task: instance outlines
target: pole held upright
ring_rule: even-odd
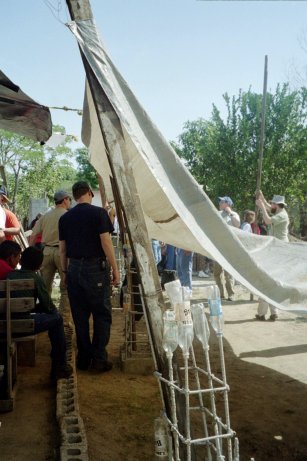
[[[265,57],[264,71],[263,94],[262,103],[261,122],[260,139],[259,146],[258,169],[257,173],[256,192],[256,198],[258,198],[259,192],[261,188],[262,168],[263,159],[263,155],[265,136],[265,116],[266,108],[267,90],[268,68],[268,57],[266,54]]]

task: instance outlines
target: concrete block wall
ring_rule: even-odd
[[[73,368],[73,372],[72,376],[66,379],[62,379],[58,380],[57,385],[56,410],[56,415],[60,430],[61,441],[60,450],[60,461],[88,461],[88,448],[86,434],[84,424],[79,412],[77,381],[75,365],[75,354],[73,348],[73,328],[69,323],[65,323],[64,327],[67,347],[67,361]]]

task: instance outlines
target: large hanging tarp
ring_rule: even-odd
[[[0,70],[0,129],[10,131],[22,136],[25,136],[39,142],[44,143],[48,140],[52,133],[52,125],[50,111],[48,108],[39,104],[30,98]]]
[[[286,243],[271,237],[264,237],[246,233],[226,225],[212,203],[152,122],[110,59],[100,41],[93,20],[71,22],[69,26],[77,39],[83,54],[102,90],[106,94],[120,121],[122,132],[117,135],[124,137],[150,237],[156,238],[179,247],[207,255],[217,261],[240,282],[252,292],[279,308],[300,312],[307,312],[307,243]],[[90,89],[86,87],[83,124],[83,141],[89,148],[92,163],[105,180],[111,173],[109,167],[104,143],[97,117]],[[115,148],[110,154],[114,164],[118,161]],[[107,131],[109,127],[105,126],[103,130]]]

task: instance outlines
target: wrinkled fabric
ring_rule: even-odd
[[[19,135],[28,137],[39,142],[44,143],[48,140],[52,133],[52,125],[50,112],[49,108],[39,104],[29,97],[0,70],[0,129],[13,132]]]
[[[178,247],[205,255],[215,260],[230,274],[252,292],[278,308],[307,313],[307,244],[282,242],[273,237],[255,235],[233,228],[225,223],[210,200],[181,161],[172,148],[152,122],[126,83],[113,64],[100,41],[93,20],[71,22],[69,26],[77,40],[83,55],[99,84],[101,89],[108,98],[114,112],[99,106],[105,118],[110,113],[109,121],[103,130],[113,130],[113,135],[119,140],[124,140],[133,172],[150,238],[155,238]],[[82,136],[83,141],[89,148],[91,162],[105,182],[107,193],[111,194],[108,178],[112,176],[91,92],[87,84],[84,105]],[[117,150],[114,146],[110,153],[113,164],[122,165]],[[121,130],[114,130],[112,118],[117,117],[120,122]]]

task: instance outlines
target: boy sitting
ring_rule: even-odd
[[[34,294],[32,290],[25,290],[22,296],[34,296],[36,303],[34,311],[31,316],[34,320],[34,334],[47,331],[49,336],[52,348],[51,355],[52,362],[51,373],[51,379],[55,380],[69,377],[72,373],[72,367],[67,363],[66,356],[66,344],[62,317],[58,312],[49,295],[42,279],[37,273],[43,261],[43,253],[38,249],[34,247],[29,247],[24,250],[20,257],[21,249],[17,243],[12,241],[4,241],[0,246],[0,279],[34,279],[35,283]],[[21,270],[14,270],[19,262],[20,258]]]

